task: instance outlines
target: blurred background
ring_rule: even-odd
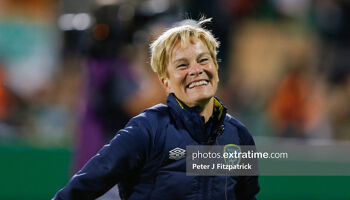
[[[188,18],[199,19],[202,15],[213,18],[213,23],[206,25],[221,42],[219,57],[220,86],[218,94],[231,113],[245,124],[258,142],[260,138],[282,138],[289,141],[316,141],[348,144],[350,140],[350,50],[350,2],[344,0],[131,0],[0,0],[0,199],[49,199],[62,187],[76,171],[123,127],[128,119],[148,107],[166,100],[166,96],[155,73],[150,69],[148,45],[166,28],[178,21]],[[350,192],[347,186],[350,180],[349,176],[309,176],[292,177],[264,176],[259,179],[262,189],[258,197],[262,199],[350,199]]]

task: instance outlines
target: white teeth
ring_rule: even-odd
[[[207,81],[203,80],[201,81],[199,81],[191,83],[188,87],[191,89],[192,88],[196,86],[205,85],[209,84],[208,83]]]

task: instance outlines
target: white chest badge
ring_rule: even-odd
[[[178,160],[179,160],[185,157],[186,155],[186,150],[182,149],[178,147],[176,148],[175,148],[169,151],[169,159]]]

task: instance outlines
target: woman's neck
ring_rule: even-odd
[[[211,99],[204,104],[199,106],[201,107],[201,110],[200,115],[204,117],[205,119],[205,123],[207,122],[213,113],[214,101],[213,96]]]

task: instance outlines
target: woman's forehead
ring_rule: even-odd
[[[193,37],[191,37],[186,40],[183,41],[179,40],[174,46],[171,51],[170,57],[170,61],[177,59],[180,55],[182,57],[184,53],[188,52],[190,47],[191,48],[194,47],[197,51],[198,49],[198,53],[209,52],[208,48],[204,42],[200,39]]]

